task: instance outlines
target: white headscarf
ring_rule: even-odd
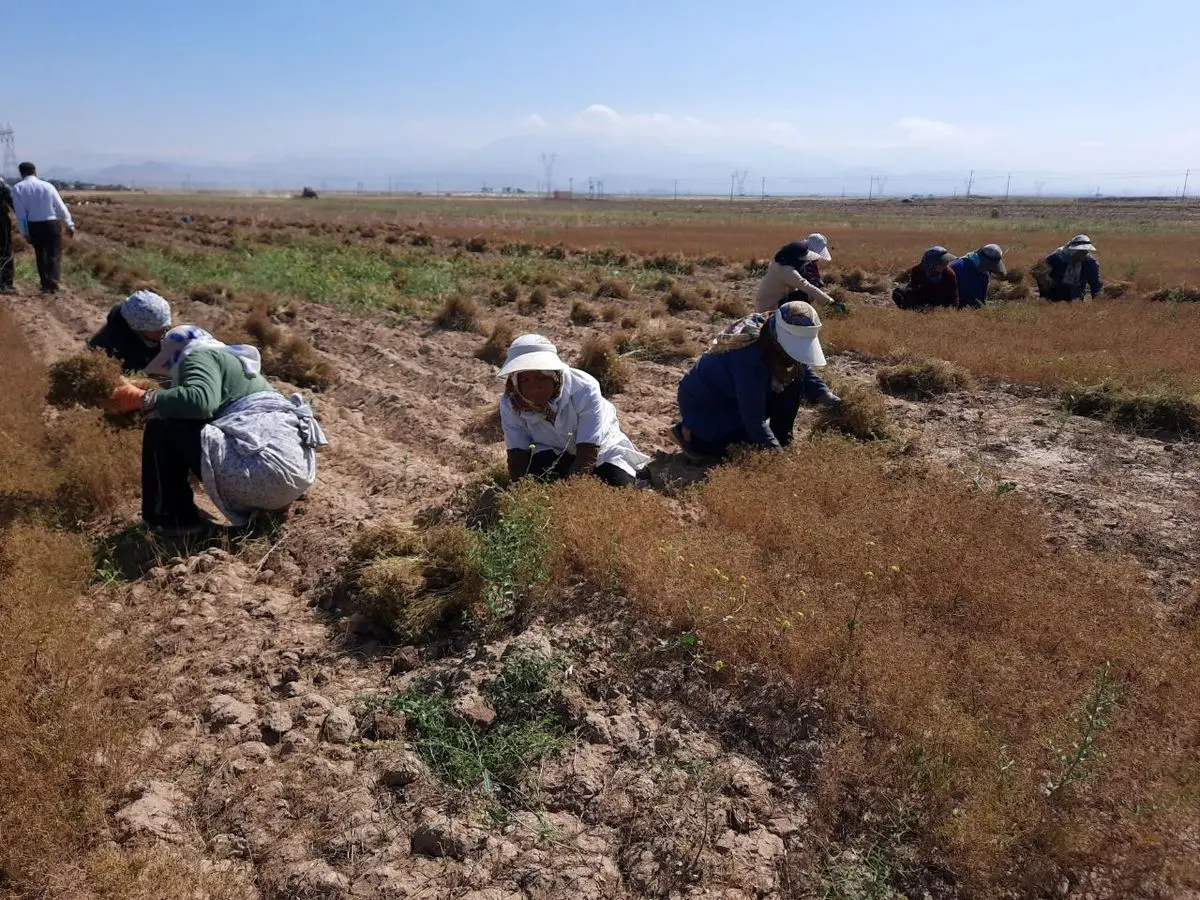
[[[218,340],[205,330],[196,326],[182,325],[174,327],[163,337],[160,352],[145,369],[148,374],[169,376],[173,383],[178,384],[179,368],[188,355],[198,350],[215,350],[227,352],[238,358],[246,375],[253,376],[261,373],[261,356],[256,347],[244,344],[228,345]]]

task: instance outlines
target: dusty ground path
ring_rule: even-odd
[[[560,654],[573,666],[567,714],[576,734],[564,752],[538,769],[528,803],[483,827],[486,802],[445,789],[401,742],[363,743],[362,736],[376,726],[359,715],[359,697],[402,690],[418,677],[441,672],[466,697],[497,672],[510,640],[448,653],[392,653],[310,604],[357,525],[381,517],[407,518],[444,498],[483,465],[501,460],[500,445],[482,446],[462,432],[473,409],[495,402],[493,368],[473,358],[481,336],[432,330],[424,323],[297,303],[295,327],[338,363],[341,379],[314,401],[332,443],[321,459],[320,481],[268,553],[252,563],[219,549],[168,561],[117,593],[131,634],[151,651],[146,693],[145,772],[113,810],[113,839],[123,846],[164,839],[232,874],[247,897],[426,897],[483,898],[676,896],[721,898],[797,896],[812,886],[803,877],[815,863],[805,843],[809,798],[792,765],[753,756],[671,690],[630,679],[619,663],[630,638],[583,616],[535,625],[515,642]],[[1196,447],[1121,434],[1102,424],[1059,414],[1054,400],[991,388],[953,394],[929,403],[888,402],[910,440],[909,453],[950,466],[990,491],[1006,481],[1046,505],[1065,543],[1126,551],[1144,566],[1168,612],[1178,613],[1194,592],[1199,514]],[[8,300],[36,348],[49,360],[74,351],[102,320],[114,297],[84,292]],[[667,450],[675,383],[684,366],[637,362],[631,388],[616,400],[627,432],[645,451]],[[587,334],[553,306],[541,321],[516,317],[515,331],[542,330],[570,354]],[[180,300],[175,320],[220,327],[223,312]],[[831,368],[848,378],[872,378],[871,364],[839,357]],[[689,322],[698,335],[710,328],[698,315]],[[817,753],[797,734],[796,754]]]

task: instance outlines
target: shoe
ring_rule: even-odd
[[[6,285],[1,287],[0,288],[0,295],[14,295],[18,292],[15,287],[11,285]]]
[[[686,453],[692,453],[690,442],[685,434],[682,422],[677,422],[671,426],[670,432],[673,438],[680,448]]]

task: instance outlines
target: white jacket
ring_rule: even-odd
[[[833,300],[829,295],[803,277],[795,268],[772,261],[758,288],[755,304],[756,311],[765,313],[774,311],[788,294],[798,290],[803,291],[810,300],[816,299],[831,305]]]
[[[549,405],[556,415],[553,424],[541,413],[515,411],[507,395],[500,399],[500,414],[507,450],[530,450],[535,453],[547,450],[575,454],[577,445],[582,443],[599,445],[597,465],[612,464],[634,476],[652,458],[638,451],[621,430],[614,405],[603,397],[599,384],[592,376],[578,369],[568,368],[562,372],[562,384],[559,392]]]

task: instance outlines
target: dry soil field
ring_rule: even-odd
[[[0,306],[8,398],[0,424],[0,896],[87,898],[593,898],[1190,897],[1200,896],[1200,662],[1199,433],[1200,287],[1200,205],[1120,202],[824,203],[564,203],[344,197],[312,201],[135,195],[71,198],[80,230],[66,257],[67,289],[52,298],[32,293],[29,248],[17,258],[23,293]],[[270,375],[309,394],[330,439],[316,487],[274,528],[171,547],[136,529],[138,434],[87,410],[46,408],[46,364],[76,352],[116,300],[142,285],[162,291],[182,321],[262,345]],[[831,377],[851,409],[837,422],[802,411],[793,448],[705,471],[677,456],[669,437],[677,381],[714,331],[749,309],[763,257],[815,229],[831,238],[830,279],[849,312],[824,311]],[[621,492],[591,483],[505,488],[496,415],[495,349],[525,331],[546,333],[569,359],[603,377],[630,438],[654,458],[651,487]],[[905,313],[889,307],[890,280],[935,242],[962,254],[990,240],[1004,245],[1013,272],[984,312]],[[1051,307],[1031,297],[1029,267],[1079,230],[1095,239],[1113,299]]]

